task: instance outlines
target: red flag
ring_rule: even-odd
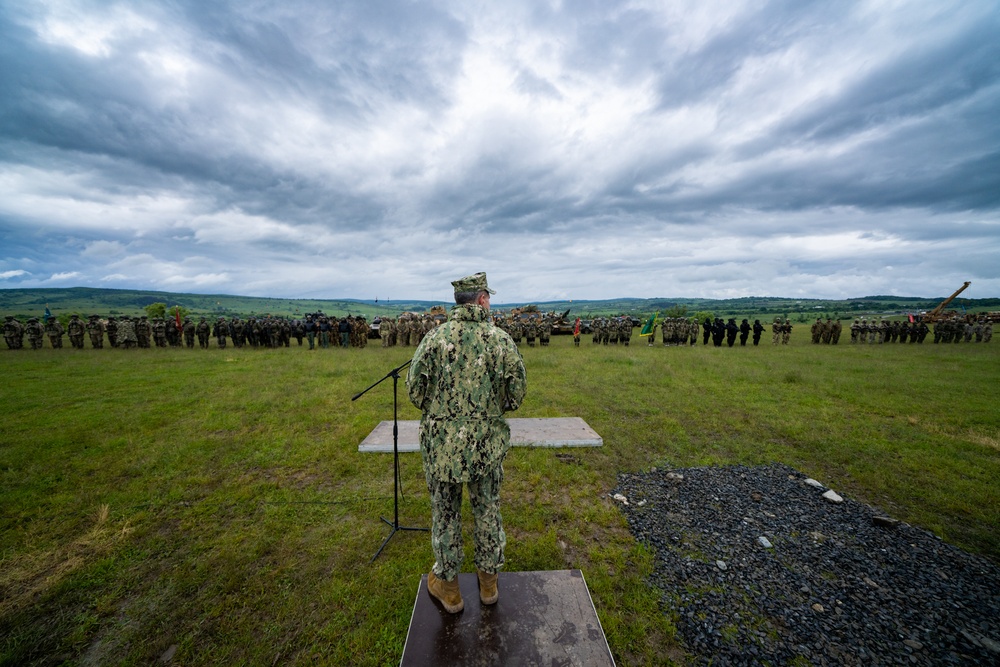
[[[914,316],[911,314],[909,314],[908,317],[910,323],[913,323],[915,320]]]
[[[581,323],[580,318],[576,318],[575,324],[574,327],[574,336],[578,336],[580,333],[580,329]]]
[[[179,307],[175,307],[175,317],[176,327],[178,331],[182,331],[183,327],[182,326],[179,310]]]

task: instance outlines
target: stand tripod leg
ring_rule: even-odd
[[[391,374],[393,378],[394,406],[393,424],[394,476],[394,520],[390,521],[384,517],[380,519],[391,527],[390,532],[372,558],[370,562],[374,562],[386,545],[396,532],[403,531],[429,531],[429,528],[404,527],[399,525],[399,497],[401,493],[401,484],[399,472],[398,429],[397,391],[399,375],[398,373],[404,366],[394,370]]]

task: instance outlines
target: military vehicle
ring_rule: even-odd
[[[964,317],[964,315],[960,315],[957,311],[945,311],[945,309],[956,297],[971,285],[971,281],[965,281],[963,285],[950,296],[940,303],[937,307],[921,316],[923,321],[927,323],[932,323],[944,319],[948,319],[955,316]]]

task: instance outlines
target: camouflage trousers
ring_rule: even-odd
[[[498,572],[504,563],[506,536],[503,530],[499,494],[503,479],[502,465],[498,465],[481,477],[467,483],[475,524],[474,530],[475,564],[478,569],[490,574]],[[431,544],[436,561],[433,566],[433,571],[436,576],[447,581],[453,580],[460,571],[464,556],[461,526],[461,511],[463,487],[462,483],[450,483],[428,478],[428,489],[430,493],[432,510]]]

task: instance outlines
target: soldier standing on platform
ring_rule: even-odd
[[[493,324],[490,317],[490,295],[496,292],[490,289],[484,272],[453,281],[456,302],[447,322],[428,334],[415,352],[407,377],[408,397],[422,412],[419,432],[421,455],[432,506],[432,548],[436,559],[427,579],[428,592],[451,614],[465,608],[457,579],[463,559],[461,516],[463,485],[467,485],[474,518],[475,559],[481,604],[490,605],[498,601],[498,572],[503,565],[506,540],[500,510],[499,492],[503,479],[502,463],[510,445],[510,430],[503,413],[518,409],[526,394],[526,375],[523,361],[511,337]]]

